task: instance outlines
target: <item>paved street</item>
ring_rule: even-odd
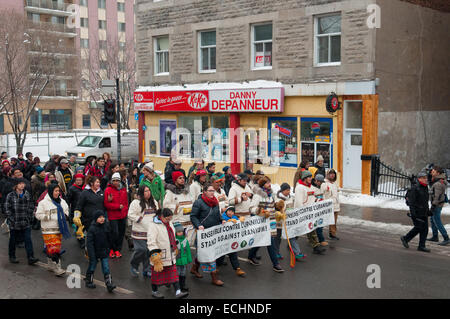
[[[289,260],[286,246],[282,245],[285,258],[281,263],[286,273],[279,274],[272,271],[266,248],[261,248],[260,253],[263,257],[261,266],[253,266],[245,262],[241,262],[242,269],[248,273],[246,279],[235,276],[230,265],[220,267],[220,277],[225,283],[224,287],[215,287],[211,285],[209,276],[205,275],[203,279],[196,279],[189,275],[187,284],[190,288],[190,298],[355,298],[450,298],[450,269],[448,265],[450,261],[450,247],[442,247],[435,244],[428,244],[432,251],[429,255],[416,251],[418,238],[410,242],[410,250],[403,248],[397,235],[373,230],[342,225],[338,227],[340,241],[330,242],[330,247],[324,256],[312,255],[305,237],[300,239],[300,245],[308,255],[305,261],[297,263],[294,269],[289,269]],[[2,284],[0,290],[0,298],[151,298],[150,289],[150,281],[142,278],[131,278],[129,270],[130,253],[124,248],[122,259],[110,261],[114,282],[119,287],[114,294],[107,293],[102,283],[102,276],[100,266],[96,270],[97,289],[89,290],[82,285],[81,289],[67,289],[65,278],[57,278],[40,264],[36,266],[27,266],[24,249],[19,249],[17,255],[21,263],[17,265],[9,264],[7,256],[7,236],[1,234],[0,247],[0,280]],[[83,275],[88,264],[73,238],[63,244],[67,252],[63,256],[63,267],[73,263],[80,264]],[[368,289],[365,281],[369,275],[366,270],[369,264],[378,264],[381,268],[381,289]],[[380,220],[397,216],[408,225],[408,219],[400,212],[371,208],[371,214]],[[344,204],[343,215],[352,216],[369,216],[366,208],[362,209]],[[39,231],[33,231],[36,255],[43,263],[46,259],[42,252],[42,242]],[[161,290],[167,298],[173,298],[173,290],[162,287]],[[245,253],[241,252],[240,257],[246,257]]]

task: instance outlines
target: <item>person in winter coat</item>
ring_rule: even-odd
[[[287,211],[285,210],[294,208],[294,199],[291,193],[291,188],[288,183],[284,183],[280,185],[280,189],[277,193],[275,199],[276,203],[283,201],[284,203],[284,207],[283,211]],[[290,243],[293,251],[295,255],[296,260],[299,261],[307,257],[301,251],[300,247],[298,243],[298,237],[290,238]],[[276,248],[277,258],[281,259],[283,258],[280,253],[279,249],[281,244],[281,230],[279,226],[277,229],[277,236],[275,240]]]
[[[4,206],[7,196],[9,193],[13,192],[13,189],[16,184],[16,180],[19,179],[24,181],[25,185],[25,189],[29,194],[32,198],[33,195],[31,185],[29,181],[23,178],[23,174],[21,170],[19,168],[15,168],[10,170],[10,177],[7,178],[6,181],[3,181],[0,186],[1,187],[2,201],[3,206]]]
[[[242,173],[238,175],[238,179],[234,182],[233,182],[228,195],[228,204],[231,206],[235,206],[236,214],[238,217],[242,216],[246,217],[250,215],[250,211],[251,199],[253,194],[247,183],[248,178],[246,174]]]
[[[31,183],[33,202],[35,203],[35,207],[37,208],[38,200],[41,195],[46,191],[45,178],[46,177],[44,169],[40,166],[38,166],[35,170],[36,173],[31,177]],[[39,230],[40,228],[40,224],[39,220],[34,217],[33,218],[32,230]]]
[[[83,190],[77,203],[75,208],[73,222],[77,227],[82,229],[82,232],[77,231],[77,236],[80,240],[84,238],[83,232],[87,232],[92,224],[94,220],[94,212],[101,210],[105,212],[104,203],[104,196],[103,192],[100,187],[100,182],[99,177],[91,176],[87,179],[87,183],[84,190]]]
[[[173,284],[175,291],[175,298],[181,298],[185,297],[189,294],[180,290],[179,278],[176,265],[177,251],[177,244],[174,227],[171,221],[172,220],[173,212],[167,208],[157,210],[156,214],[151,222],[150,222],[147,233],[147,246],[150,254],[152,289],[152,297],[160,299],[165,297],[158,291],[158,287],[162,285],[168,285]]]
[[[157,175],[154,170],[153,163],[147,163],[142,170],[144,176],[140,183],[140,186],[145,185],[149,187],[152,193],[153,198],[158,202],[160,207],[163,207],[163,203],[165,196],[165,190],[163,182],[160,176]]]
[[[195,234],[194,229],[191,222],[190,215],[191,214],[193,201],[189,192],[189,186],[185,182],[185,178],[182,172],[178,171],[174,171],[172,174],[172,178],[175,184],[166,184],[166,192],[163,204],[163,207],[170,209],[173,213],[173,222],[178,222],[182,224],[186,229],[186,234],[190,244],[193,244],[195,239]]]
[[[202,189],[206,182],[207,177],[207,173],[206,170],[199,170],[195,173],[195,177],[194,180],[190,186],[189,190],[190,190],[191,197],[193,202],[198,199],[198,198],[202,192]]]
[[[89,175],[98,177],[100,180],[101,181],[106,174],[105,163],[105,162],[104,158],[100,157],[97,160],[95,165],[91,167],[86,175]]]
[[[44,170],[47,172],[55,172],[57,165],[57,160],[58,162],[59,155],[53,155],[49,160],[44,166]]]
[[[308,169],[310,166],[310,164],[308,160],[303,160],[298,167],[298,168],[294,176],[293,185],[296,185],[301,178],[301,175],[304,170],[308,170]]]
[[[226,166],[222,169],[225,175],[225,179],[224,190],[227,196],[229,195],[230,187],[231,189],[232,184],[236,179],[232,173],[231,168],[228,166]]]
[[[110,249],[110,231],[109,224],[106,220],[104,210],[98,210],[92,213],[92,223],[87,234],[87,243],[86,243],[89,260],[89,265],[86,274],[85,283],[87,288],[97,288],[93,281],[94,277],[94,273],[98,262],[100,260],[105,282],[108,292],[112,292],[116,287],[113,283],[110,271],[108,257],[108,253]]]
[[[165,172],[165,177],[164,181],[166,185],[169,184],[174,184],[175,182],[172,177],[172,173],[176,171],[181,172],[185,178],[186,180],[186,175],[184,170],[181,167],[182,163],[180,159],[176,159],[172,160],[172,157],[171,159],[166,167]]]
[[[202,230],[218,225],[223,224],[218,201],[214,194],[215,191],[212,185],[208,184],[204,186],[202,195],[194,203],[192,207],[192,212],[190,218],[195,229]],[[212,284],[218,286],[222,286],[224,283],[218,277],[217,267],[216,262],[204,263],[199,263],[197,257],[191,269],[191,273],[195,275],[198,279],[203,277],[199,272],[199,267],[203,271],[211,274]]]
[[[184,228],[180,223],[174,224],[176,238],[177,242],[177,250],[178,252],[176,262],[178,275],[179,277],[180,288],[182,292],[188,292],[189,290],[186,284],[186,274],[188,265],[192,262],[192,257],[189,242],[185,237]]]
[[[36,213],[36,218],[41,221],[41,226],[42,234],[45,246],[45,252],[47,256],[47,263],[50,269],[58,276],[62,276],[66,271],[61,267],[61,246],[62,238],[67,239],[71,237],[66,218],[69,214],[69,208],[65,200],[60,197],[61,191],[60,186],[54,183],[51,183],[48,188],[48,192],[44,199],[39,202]]]
[[[314,187],[314,196],[316,197],[316,201],[323,201],[324,199],[324,195],[322,190],[321,189],[321,185],[325,182],[325,178],[324,176],[320,174],[316,174],[315,178],[316,179],[312,180],[312,184]],[[316,228],[316,232],[319,241],[322,246],[328,246],[328,242],[326,242],[324,237],[323,234],[323,227],[318,227]]]
[[[74,173],[69,166],[69,161],[66,159],[62,159],[59,166],[58,167],[55,172],[55,176],[58,183],[62,192],[63,197],[66,198],[68,190],[71,184],[74,174]]]
[[[34,165],[33,156],[31,152],[27,152],[25,155],[26,159],[24,162],[24,171],[23,169],[24,176],[27,180],[31,180],[31,178],[34,174],[35,173],[35,169]]]
[[[69,220],[70,224],[73,224],[73,219],[75,214],[75,210],[84,188],[85,175],[79,173],[74,176],[74,183],[70,187],[68,191],[67,199],[67,203],[69,204],[70,209]],[[77,232],[76,234],[78,243],[81,249],[85,249],[85,243],[83,231],[83,227],[77,227]]]
[[[120,173],[113,173],[111,182],[106,189],[104,195],[104,206],[106,210],[111,229],[111,238],[112,240],[111,245],[110,258],[118,258],[122,257],[121,250],[127,225],[128,201],[127,189],[122,185]]]
[[[110,182],[111,182],[112,175],[115,173],[119,173],[120,169],[120,164],[116,162],[111,162],[113,163],[109,163],[109,166],[107,172],[103,178],[101,178],[101,189],[105,190]]]
[[[444,246],[450,243],[448,234],[442,222],[441,217],[441,212],[443,207],[445,203],[445,196],[447,187],[447,183],[445,175],[443,169],[439,167],[434,167],[431,172],[432,176],[432,185],[430,189],[430,193],[431,209],[432,216],[430,217],[431,223],[432,233],[432,237],[426,240],[437,242],[439,241],[438,236],[438,230],[443,237],[443,242],[439,243],[439,245]]]
[[[321,186],[321,191],[324,195],[324,200],[332,199],[333,203],[334,218],[335,222],[334,225],[329,225],[329,238],[333,240],[340,240],[336,235],[337,229],[337,219],[340,209],[338,189],[336,182],[337,175],[335,169],[330,169],[327,173],[327,177],[324,182]]]
[[[223,179],[219,178],[219,176],[215,174],[210,180],[211,184],[215,190],[214,196],[218,199],[219,203],[220,212],[223,213],[226,209],[228,206],[228,199],[226,194],[222,187],[221,187]]]
[[[277,228],[281,228],[281,224],[275,218],[275,200],[272,193],[271,182],[270,177],[264,176],[258,180],[258,186],[259,186],[254,195],[251,202],[250,212],[254,215],[265,217],[270,219],[271,237],[271,245],[267,247],[268,254],[272,262],[274,271],[280,273],[284,272],[279,263],[276,252],[276,246],[275,239],[277,235]],[[249,249],[248,258],[251,264],[256,265],[261,264],[255,259],[259,246]]]
[[[196,174],[199,170],[204,170],[204,161],[203,159],[199,159],[194,162],[194,163],[189,169],[187,177],[188,181],[188,184],[191,185],[195,178]]]
[[[322,155],[320,155],[317,157],[317,161],[314,166],[315,167],[317,168],[316,174],[321,174],[319,175],[325,176],[326,174],[324,164],[324,160]]]
[[[141,262],[143,265],[143,277],[151,277],[151,272],[149,260],[150,256],[147,246],[147,232],[151,221],[159,208],[159,204],[153,197],[150,188],[145,185],[139,187],[137,195],[139,197],[131,202],[128,214],[128,218],[132,223],[131,237],[133,240],[134,251],[130,262],[132,275],[136,277],[139,275],[139,266]]]
[[[25,246],[29,266],[35,263],[39,260],[34,257],[33,247],[31,237],[31,223],[33,218],[34,204],[30,193],[25,188],[26,180],[22,178],[14,179],[13,191],[6,196],[5,205],[5,209],[6,221],[10,229],[9,246],[9,261],[12,263],[18,263],[15,252],[17,240],[20,238],[24,238]]]
[[[427,252],[432,251],[426,247],[426,237],[428,233],[428,218],[431,214],[429,207],[428,177],[425,172],[420,172],[417,176],[417,183],[414,183],[408,195],[408,202],[410,210],[410,216],[414,225],[413,229],[404,236],[401,237],[402,244],[405,248],[409,248],[408,242],[414,238],[419,233],[419,242],[418,251]]]
[[[312,174],[308,169],[302,172],[301,179],[297,183],[295,189],[294,207],[297,208],[305,206],[312,204],[316,202],[315,191],[318,189],[312,185]],[[307,234],[308,241],[313,248],[313,254],[322,254],[325,252],[325,248],[320,244],[316,231],[315,230]]]

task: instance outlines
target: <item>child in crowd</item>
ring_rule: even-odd
[[[189,290],[186,284],[186,270],[188,266],[192,261],[190,246],[188,241],[185,236],[184,229],[181,223],[176,223],[174,226],[176,234],[178,252],[176,261],[177,269],[179,277],[180,288],[182,292],[186,292]]]
[[[234,206],[229,206],[222,215],[222,219],[227,222],[229,221],[235,223],[236,223],[239,221],[243,222],[245,221],[245,217],[243,216],[239,217],[235,215],[235,210]]]

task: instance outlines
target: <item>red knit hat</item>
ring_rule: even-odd
[[[199,170],[196,172],[196,176],[200,176],[207,175],[207,174],[206,170]]]
[[[74,180],[78,178],[80,178],[84,180],[85,178],[86,177],[82,174],[80,173],[74,175]]]
[[[175,171],[173,172],[172,173],[172,179],[174,183],[180,176],[184,176],[184,174],[180,171]]]

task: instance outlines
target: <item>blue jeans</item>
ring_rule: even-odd
[[[15,250],[16,252],[16,242],[17,244],[19,238],[23,238],[28,259],[32,257],[34,257],[33,248],[31,237],[31,227],[21,230],[16,230],[12,229],[10,230],[9,247],[9,257],[16,257]]]
[[[104,258],[100,259],[101,264],[103,273],[105,276],[110,274],[110,272],[108,258]],[[97,259],[90,259],[88,268],[87,273],[88,274],[93,274],[95,271],[98,261]]]
[[[318,238],[319,242],[324,242],[325,240],[324,236],[323,235],[323,227],[319,227],[315,229],[317,230],[316,231]]]
[[[282,239],[281,238],[282,231],[281,229],[277,229],[277,237],[275,237],[275,242],[274,240],[275,246],[275,251],[277,255],[280,255],[280,247]],[[298,236],[293,238],[290,238],[290,243],[293,251],[295,255],[297,255],[301,254],[301,250],[297,241]]]
[[[276,250],[275,237],[271,237],[271,245],[269,246],[267,246],[268,253],[274,267],[275,266],[279,264],[277,257],[276,252]],[[250,249],[248,254],[248,258],[251,259],[255,258],[259,247],[255,247]]]
[[[436,208],[432,211],[433,215],[432,217],[431,215],[431,225],[433,237],[437,237],[438,235],[438,231],[441,233],[444,238],[444,239],[448,238],[448,235],[446,230],[443,225],[441,218],[441,215],[442,207],[434,207]]]

